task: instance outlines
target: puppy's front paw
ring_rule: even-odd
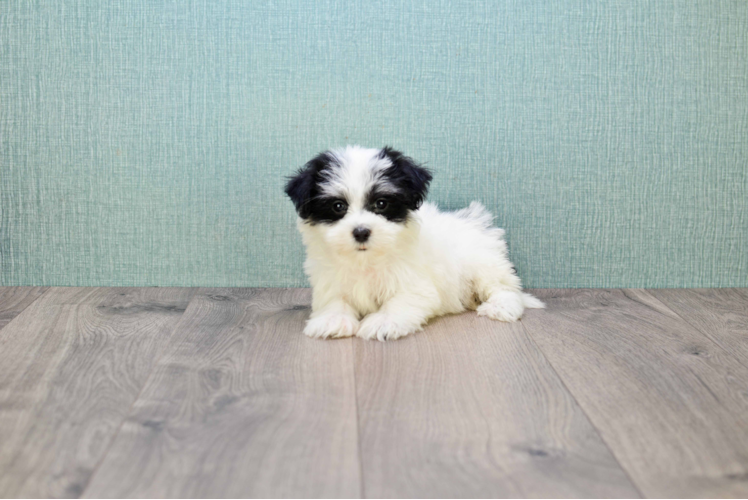
[[[359,328],[359,321],[351,315],[339,313],[327,313],[309,319],[304,330],[304,334],[312,338],[340,338],[353,336]]]
[[[413,328],[399,323],[386,314],[379,312],[368,315],[362,322],[356,334],[359,337],[369,340],[375,339],[380,341],[393,340],[405,336],[418,330],[418,328]]]
[[[524,311],[524,306],[522,298],[520,294],[509,291],[499,291],[492,294],[487,301],[480,305],[477,309],[478,316],[486,316],[492,319],[501,321],[512,322],[517,321],[522,315]]]

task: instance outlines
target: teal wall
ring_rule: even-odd
[[[302,273],[303,249],[295,231],[292,204],[282,194],[283,179],[321,149],[351,143],[373,146],[389,144],[424,162],[436,172],[430,199],[447,208],[460,208],[475,198],[487,204],[507,232],[512,257],[526,285],[536,287],[615,287],[748,286],[748,4],[745,0],[633,1],[453,1],[381,2],[362,0],[245,2],[123,0],[114,2],[5,1],[0,8],[0,169],[1,176],[0,285],[163,285],[284,286],[306,284]]]

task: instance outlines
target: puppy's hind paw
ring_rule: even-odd
[[[363,320],[356,334],[358,337],[370,340],[377,340],[381,341],[394,340],[414,332],[418,328],[409,328],[408,326],[400,324],[389,316],[383,313],[372,313]]]
[[[524,303],[521,295],[517,293],[509,291],[499,291],[492,294],[487,301],[480,305],[476,311],[479,316],[487,316],[488,318],[500,321],[513,322],[519,320],[524,311]]]
[[[351,315],[338,313],[330,313],[310,318],[307,323],[304,329],[304,334],[312,338],[318,338],[322,339],[329,338],[340,338],[353,336],[359,328],[359,321]]]

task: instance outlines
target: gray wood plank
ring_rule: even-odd
[[[667,289],[647,290],[652,294],[701,332],[726,350],[734,354],[742,361],[744,365],[748,366],[748,289],[724,288],[722,289]]]
[[[80,495],[97,464],[102,458],[135,399],[185,308],[193,291],[186,289],[51,288],[0,331],[0,484],[0,497],[75,497]]]
[[[642,290],[538,290],[538,296],[547,303],[547,309],[522,319],[525,327],[597,428],[618,459],[644,494],[651,497],[746,497],[748,491],[748,370],[735,358],[689,325],[657,299]]]
[[[24,287],[19,286],[15,287],[0,287],[0,330],[6,325],[39,297],[43,294],[47,287]]]
[[[393,342],[355,342],[361,447],[365,496],[373,497],[635,497],[639,494],[579,407],[519,323],[499,323],[468,313],[436,319],[421,333]],[[527,317],[543,313],[528,311]]]
[[[88,497],[354,497],[360,496],[360,473],[357,442],[355,394],[351,339],[324,341],[308,339],[301,332],[309,313],[310,290],[250,289],[203,289],[192,301],[169,348],[123,426],[115,442],[84,495]]]

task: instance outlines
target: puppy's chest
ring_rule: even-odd
[[[370,268],[366,269],[357,269],[348,273],[340,281],[341,291],[345,300],[363,315],[377,311],[385,301],[392,297],[396,291],[396,281],[393,273],[381,269]]]

